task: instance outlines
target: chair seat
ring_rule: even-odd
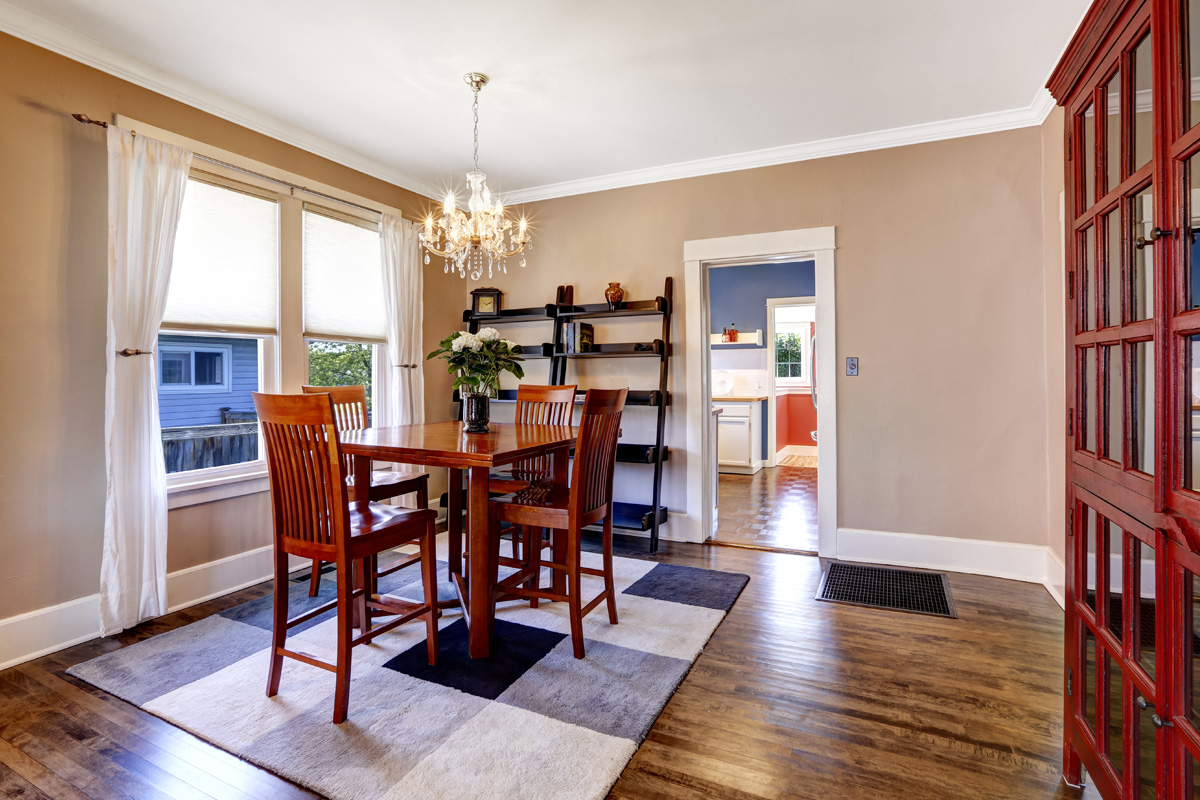
[[[371,502],[365,512],[358,509],[354,503],[350,507],[350,538],[349,545],[352,552],[367,550],[374,552],[396,546],[415,539],[421,535],[425,521],[436,521],[436,513],[428,509],[406,509]]]

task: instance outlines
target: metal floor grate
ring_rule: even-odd
[[[957,618],[946,574],[831,561],[824,575],[816,599],[861,606]]]

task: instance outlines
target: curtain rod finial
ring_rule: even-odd
[[[108,123],[103,121],[91,119],[88,115],[76,113],[75,114],[71,114],[72,118],[82,123],[89,124],[98,125],[104,128],[108,128]]]

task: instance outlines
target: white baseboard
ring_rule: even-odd
[[[49,607],[36,610],[0,620],[0,670],[99,637],[99,593]]]
[[[838,528],[837,551],[838,560],[872,563],[983,575],[1043,585],[1059,605],[1063,606],[1062,593],[1051,587],[1066,571],[1048,546],[855,529]]]
[[[99,594],[90,596],[0,620],[0,670],[99,637]],[[272,546],[267,546],[171,573],[167,577],[168,613],[269,580],[273,573]],[[308,568],[309,561],[293,558],[289,565],[290,572]]]
[[[817,456],[818,449],[816,445],[809,446],[807,445],[788,445],[777,451],[776,456],[776,462],[790,456]]]

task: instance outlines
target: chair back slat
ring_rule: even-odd
[[[287,552],[287,541],[330,547],[342,547],[349,527],[346,472],[341,455],[337,426],[331,401],[328,394],[290,395],[252,394],[263,432],[269,475],[276,542]]]
[[[521,425],[570,426],[577,386],[546,386],[521,384],[518,389],[515,423]],[[512,465],[512,474],[515,479],[534,481],[548,478],[551,473],[551,457],[545,455],[520,460]]]
[[[571,485],[571,505],[577,515],[590,512],[611,501],[616,458],[617,443],[620,435],[620,422],[628,389],[610,390],[592,389],[587,392],[579,427]]]
[[[335,419],[339,433],[349,430],[364,429],[370,427],[365,385],[331,386],[322,386],[302,385],[302,392],[306,394],[329,394],[332,402]],[[351,457],[343,455],[342,460],[346,474],[352,474]]]

